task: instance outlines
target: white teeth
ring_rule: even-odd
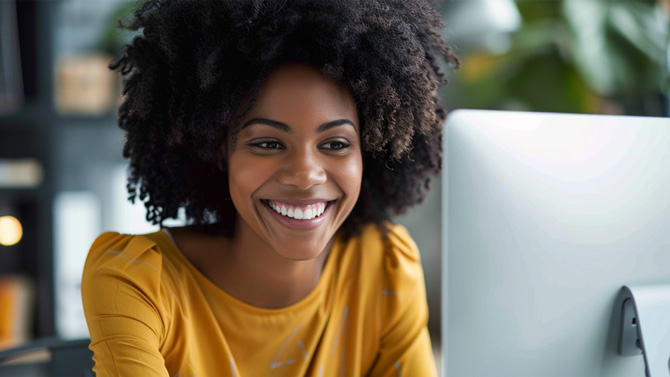
[[[267,201],[268,205],[276,212],[284,216],[290,217],[299,220],[309,220],[321,216],[325,212],[326,204],[322,203],[312,207],[303,210],[299,208],[287,208],[283,205],[280,206],[270,201]]]

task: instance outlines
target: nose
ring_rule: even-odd
[[[278,179],[281,184],[295,186],[303,190],[306,190],[316,185],[323,184],[327,181],[327,174],[318,157],[312,151],[295,151],[287,156],[283,169],[280,171]]]

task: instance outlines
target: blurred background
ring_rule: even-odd
[[[158,229],[144,222],[143,206],[126,202],[125,183],[126,166],[121,154],[124,137],[116,125],[115,110],[120,100],[120,80],[105,67],[133,36],[115,26],[139,2],[120,0],[0,0],[0,350],[37,338],[57,336],[69,339],[88,337],[79,290],[81,272],[88,248],[98,234],[107,230],[141,233]],[[469,108],[655,116],[668,116],[670,105],[670,0],[454,0],[441,6],[446,23],[445,36],[462,60],[462,69],[449,74],[450,82],[443,94],[448,109]],[[440,184],[434,181],[430,195],[423,206],[397,220],[409,228],[422,252],[431,316],[429,326],[434,340],[439,347],[440,327]]]

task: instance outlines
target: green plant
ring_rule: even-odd
[[[500,108],[517,108],[539,111],[597,113],[595,112],[662,115],[663,96],[670,86],[665,64],[669,30],[668,16],[654,0],[611,1],[605,0],[574,0],[548,1],[518,0],[517,5],[524,21],[522,27],[512,35],[513,42],[509,51],[501,56],[476,50],[464,55],[462,71],[455,77],[452,97],[456,98],[451,107]]]

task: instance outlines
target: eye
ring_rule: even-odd
[[[284,146],[280,143],[281,142],[268,140],[269,141],[262,141],[251,143],[249,145],[256,148],[263,149],[284,149]]]
[[[343,141],[331,141],[321,144],[320,148],[324,149],[335,150],[342,150],[347,148],[350,147],[350,143]]]

